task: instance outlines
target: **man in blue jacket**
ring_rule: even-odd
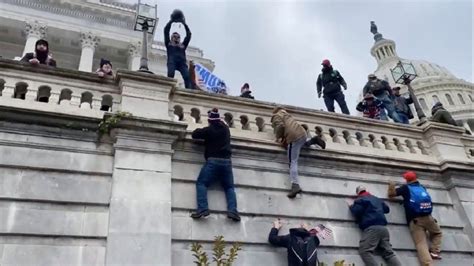
[[[359,248],[359,253],[366,266],[375,266],[379,265],[375,259],[374,252],[377,248],[381,249],[383,258],[389,266],[400,266],[402,265],[393,251],[390,241],[390,237],[388,229],[386,228],[387,222],[385,217],[385,213],[389,213],[389,208],[384,201],[372,195],[362,186],[358,186],[356,190],[357,196],[358,196],[354,203],[349,205],[350,210],[359,226],[362,232]]]

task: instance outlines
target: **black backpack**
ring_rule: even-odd
[[[316,237],[312,236],[308,237],[303,237],[295,235],[290,235],[290,247],[288,252],[294,257],[296,257],[297,260],[295,265],[308,266],[314,266],[318,265],[317,247],[319,240],[317,243]]]

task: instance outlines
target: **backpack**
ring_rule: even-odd
[[[296,256],[299,261],[299,265],[310,266],[316,266],[319,262],[317,254],[317,244],[314,237],[309,237],[306,241],[300,237],[292,236],[290,240],[290,247],[289,252]]]
[[[430,196],[425,187],[422,186],[418,184],[408,184],[408,188],[410,193],[410,198],[408,206],[413,213],[421,215],[425,214],[427,215],[432,213],[432,201]]]

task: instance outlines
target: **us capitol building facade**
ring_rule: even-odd
[[[304,148],[299,163],[299,174],[304,193],[298,199],[290,200],[285,196],[290,186],[286,151],[275,143],[271,120],[274,103],[184,89],[178,80],[166,78],[166,52],[160,41],[152,44],[150,66],[155,75],[134,71],[138,68],[141,34],[132,31],[135,7],[106,0],[0,0],[0,163],[0,265],[44,266],[59,265],[164,265],[194,265],[190,245],[198,241],[211,253],[214,236],[223,235],[226,241],[243,243],[235,265],[258,266],[286,266],[286,250],[269,247],[268,236],[272,221],[279,216],[284,222],[282,234],[304,222],[313,225],[322,223],[334,231],[331,238],[322,239],[317,258],[328,266],[339,260],[363,266],[358,252],[360,231],[348,209],[346,200],[353,198],[357,186],[364,185],[372,194],[384,199],[391,208],[387,216],[392,245],[404,265],[418,265],[416,251],[407,226],[403,206],[387,199],[387,186],[390,181],[402,183],[405,170],[415,170],[432,197],[435,217],[443,230],[442,259],[436,266],[457,266],[472,265],[474,236],[474,136],[467,135],[462,127],[429,122],[419,126],[398,124],[286,105],[287,110],[313,134],[326,139],[326,149]],[[191,139],[192,130],[207,125],[207,111],[217,106],[229,126],[232,138],[232,160],[238,207],[243,221],[236,223],[227,219],[224,193],[218,188],[210,187],[208,195],[211,214],[207,219],[196,221],[189,216],[196,206],[195,181],[204,162],[202,144]],[[427,113],[434,95],[443,102],[459,121],[472,125],[472,84],[456,78],[443,68],[421,61],[413,61],[420,76],[413,84],[419,96],[425,100]],[[35,41],[45,37],[58,64],[57,68],[29,65],[12,59],[33,50]],[[372,51],[379,64],[376,74],[390,80],[389,69],[398,59],[393,41],[381,39],[376,42]],[[102,78],[93,73],[101,57],[111,59],[115,69],[115,78]],[[201,49],[189,47],[189,57],[213,70],[214,63],[204,57]]]

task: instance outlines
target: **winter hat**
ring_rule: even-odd
[[[356,194],[358,195],[363,192],[367,191],[367,189],[363,186],[361,185],[357,187],[356,190]]]
[[[408,182],[416,181],[417,177],[416,173],[413,171],[408,171],[403,174],[404,179]]]
[[[274,114],[275,114],[281,110],[284,110],[284,108],[280,106],[278,106],[274,108],[272,112]]]
[[[433,106],[432,108],[441,107],[443,107],[443,104],[440,102],[436,102]]]
[[[112,68],[112,65],[110,61],[106,59],[101,58],[100,63],[100,68],[102,68],[105,64],[109,64]]]
[[[220,115],[217,108],[213,108],[213,109],[208,111],[208,119],[209,121],[213,121],[220,120]]]
[[[49,47],[49,45],[47,41],[43,39],[38,40],[35,44],[35,48],[40,44],[42,44],[46,46],[48,49]]]
[[[368,79],[377,78],[375,74],[369,74],[368,77]]]
[[[326,66],[330,66],[331,64],[329,60],[327,59],[325,59],[323,60],[321,65]]]
[[[392,90],[398,90],[402,89],[398,86],[394,87],[393,86]]]
[[[374,95],[370,93],[367,93],[364,97],[365,100],[370,99],[374,99]]]

